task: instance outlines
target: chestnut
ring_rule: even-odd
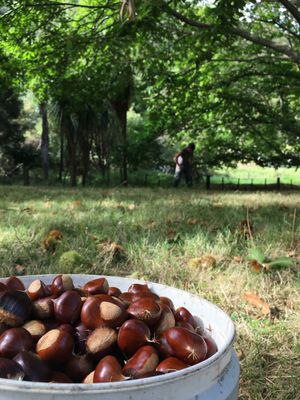
[[[64,367],[63,372],[75,383],[81,383],[84,378],[95,369],[92,360],[86,355],[73,355]]]
[[[130,293],[150,292],[151,294],[151,292],[147,284],[143,284],[135,283],[129,286],[128,291]]]
[[[84,285],[82,288],[83,292],[87,294],[88,295],[103,294],[107,294],[108,292],[109,285],[107,280],[105,279],[107,278],[101,277],[103,278],[98,278],[90,281],[84,284]]]
[[[127,310],[128,314],[135,318],[139,319],[146,323],[148,326],[152,326],[157,323],[160,317],[161,313],[161,307],[154,299],[150,297],[145,297],[147,298],[142,298],[134,302],[129,306]]]
[[[6,285],[4,284],[6,283],[0,282],[0,292],[4,291],[8,289]]]
[[[177,327],[181,327],[191,331],[192,332],[197,333],[191,324],[185,321],[176,321],[175,326]]]
[[[80,295],[76,291],[72,290],[67,290],[58,297],[57,299],[53,300],[54,306],[54,315],[55,319],[61,322],[65,323],[69,323],[71,324],[78,320],[79,318],[82,304]]]
[[[82,382],[84,384],[92,384],[93,382],[94,375],[95,371],[93,371],[87,375]]]
[[[51,286],[51,290],[52,294],[56,296],[60,296],[65,291],[74,289],[74,285],[71,276],[70,276],[66,274],[59,274],[61,275],[57,275],[53,280]]]
[[[40,338],[36,346],[36,353],[40,356],[42,360],[55,364],[60,364],[68,361],[71,357],[73,349],[73,339],[71,335],[67,332],[62,330],[57,329],[53,329],[48,332]]]
[[[26,329],[18,327],[19,328],[12,328],[5,331],[0,337],[0,357],[8,358],[12,358],[22,350],[31,350],[34,344],[33,339],[30,333]]]
[[[5,283],[8,289],[15,290],[25,291],[25,287],[23,283],[20,279],[15,276],[11,276],[11,277],[7,279]]]
[[[65,323],[61,324],[56,327],[53,328],[56,329],[56,328],[60,330],[66,331],[68,333],[72,336],[74,336],[75,332],[75,328],[70,324]]]
[[[54,371],[52,374],[49,382],[51,383],[55,383],[68,384],[73,383],[71,379],[65,374],[59,371]]]
[[[48,288],[41,280],[37,279],[30,284],[27,290],[27,293],[31,300],[34,301],[51,295],[51,291]]]
[[[149,342],[151,333],[149,327],[143,322],[139,320],[135,319],[131,319],[124,322],[120,328],[118,332],[118,337],[117,339],[118,347],[127,357],[131,357],[138,349],[140,347],[147,344]]]
[[[101,326],[92,331],[86,341],[86,352],[92,356],[95,360],[99,360],[102,357],[108,354],[114,347],[117,341],[117,332],[113,328],[106,326]]]
[[[6,291],[0,292],[0,322],[3,322],[9,326],[16,327],[22,325],[29,317],[31,313],[32,309],[32,303],[26,293],[18,290],[8,290]]]
[[[207,350],[206,359],[210,358],[213,355],[218,351],[218,349],[217,345],[215,341],[211,336],[206,333],[202,336],[204,340],[205,341],[207,346]]]
[[[87,299],[82,307],[81,314],[81,320],[87,328],[94,329],[100,326],[105,325],[109,326],[114,328],[119,326],[126,320],[128,316],[124,306],[119,300],[110,296],[106,295],[99,295],[100,297],[96,295]],[[105,300],[102,301],[102,296],[105,296]]]
[[[34,341],[36,342],[45,334],[47,330],[45,325],[43,322],[36,320],[32,320],[27,322],[23,325],[23,328],[27,330],[31,335]]]
[[[202,337],[184,328],[180,327],[173,327],[165,331],[160,335],[160,339],[164,337],[169,347],[170,345],[172,355],[178,358],[182,361],[190,365],[196,364],[202,361],[206,358],[207,350],[207,345]]]
[[[155,326],[154,325],[153,329],[156,335],[170,328],[175,326],[175,319],[173,313],[170,308],[166,304],[162,303],[160,304],[161,310],[161,315],[159,320]]]
[[[23,380],[24,376],[25,375],[23,370],[18,363],[13,360],[12,360],[5,358],[0,358],[0,378],[9,379],[19,380],[19,381]]]
[[[189,367],[189,365],[187,364],[175,357],[169,357],[158,363],[160,364],[156,367],[156,371],[162,372],[163,373],[167,373],[183,369]]]
[[[9,326],[2,322],[0,324],[0,335],[5,331],[10,328]]]
[[[160,296],[159,300],[160,304],[162,303],[167,305],[171,310],[173,312],[175,312],[175,308],[173,303],[171,299],[167,297],[163,296]]]
[[[101,361],[97,364],[93,377],[93,383],[107,382],[124,381],[122,380],[128,379],[122,373],[122,369],[116,357],[109,355],[101,359]]]
[[[192,314],[184,307],[180,307],[178,308],[177,308],[174,315],[175,315],[175,320],[178,321],[182,321],[187,322],[191,325],[192,325],[194,329],[197,327],[197,324]]]
[[[132,293],[126,292],[121,293],[118,297],[118,299],[122,301],[125,305],[127,307],[133,302],[133,298],[134,294]]]
[[[50,370],[37,354],[29,351],[22,351],[16,355],[13,360],[18,363],[25,373],[24,380],[36,382],[48,382],[50,378],[51,374]]]
[[[154,347],[149,345],[140,347],[135,354],[130,358],[126,364],[123,369],[123,374],[130,377],[134,378],[138,378],[148,373],[155,371],[155,370],[159,363],[159,357],[157,352]]]
[[[44,297],[46,298],[39,299],[33,302],[32,306],[33,308],[33,313],[36,318],[43,319],[49,319],[53,317],[54,315],[54,306],[52,297]]]
[[[122,293],[120,289],[116,287],[109,287],[108,290],[107,294],[111,296],[118,297],[120,297],[118,296]],[[1,291],[1,287],[0,289]]]

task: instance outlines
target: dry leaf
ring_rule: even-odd
[[[50,231],[49,235],[47,236],[49,236],[57,240],[58,240],[62,239],[63,235],[61,231],[57,230],[53,230],[51,231]]]
[[[52,202],[51,201],[47,201],[44,203],[44,207],[47,209],[50,209],[52,206]]]
[[[239,256],[235,256],[234,255],[233,260],[238,263],[242,263],[243,261],[243,257]]]
[[[244,293],[244,297],[247,302],[257,308],[259,308],[264,315],[268,315],[270,312],[270,306],[255,294],[254,292],[249,291]]]
[[[133,210],[137,208],[138,207],[134,204],[129,204],[128,207],[129,210]]]
[[[113,256],[117,255],[117,254],[121,255],[121,254],[125,255],[125,249],[120,245],[119,245],[116,243],[109,240],[102,240],[98,245],[98,251],[101,253],[109,253]]]
[[[217,263],[215,258],[209,255],[204,255],[204,256],[196,258],[193,258],[188,261],[188,267],[195,269],[196,268],[213,268],[215,267]]]
[[[254,272],[259,273],[263,271],[264,270],[264,266],[257,261],[255,260],[251,260],[249,263],[249,264],[251,268]]]
[[[71,208],[69,209],[73,209],[78,207],[82,205],[82,201],[80,200],[75,200],[75,201],[71,203],[69,207]]]
[[[190,225],[196,225],[198,222],[198,220],[194,218],[193,220],[193,218],[189,218],[187,221],[187,224]]]

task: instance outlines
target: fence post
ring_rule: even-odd
[[[280,177],[277,177],[277,190],[280,190]]]
[[[209,190],[210,188],[210,177],[208,174],[206,177],[206,190]]]

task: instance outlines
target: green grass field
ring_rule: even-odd
[[[2,186],[0,190],[0,261],[1,275],[53,273],[93,273],[111,275],[130,276],[171,285],[199,295],[217,304],[230,315],[236,324],[237,334],[235,345],[241,364],[240,400],[295,400],[299,398],[300,388],[299,374],[300,366],[299,316],[300,304],[299,262],[300,258],[300,219],[299,210],[300,198],[297,193],[206,193],[197,190],[147,189],[129,188],[109,190]],[[270,260],[282,256],[291,256],[292,266],[257,273],[249,265],[247,253],[258,246]],[[276,311],[274,319],[245,301],[244,295],[245,291],[253,291]],[[69,250],[76,250],[83,258],[74,266],[70,264],[59,265],[60,255]],[[217,263],[196,263],[197,267],[191,267],[191,259],[212,256]],[[63,235],[60,240],[48,240],[50,230],[57,230]]]

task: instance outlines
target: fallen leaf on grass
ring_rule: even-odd
[[[196,225],[198,222],[198,220],[194,218],[193,220],[193,218],[189,218],[187,221],[187,224],[190,225]]]
[[[270,306],[253,292],[249,291],[244,293],[244,297],[247,302],[255,307],[260,309],[263,314],[266,315],[270,314]]]
[[[255,260],[251,260],[249,263],[249,264],[251,268],[254,272],[259,273],[263,271],[265,269],[263,264],[261,264],[257,261]]]
[[[69,207],[70,209],[74,209],[82,205],[82,201],[80,200],[76,200],[70,204]]]
[[[128,207],[129,210],[131,211],[137,208],[137,205],[133,204],[129,204]]]
[[[109,254],[112,256],[120,255],[125,256],[126,253],[124,248],[116,243],[112,241],[108,240],[102,240],[98,245],[98,250],[100,253],[104,253]]]
[[[43,249],[52,253],[54,253],[63,236],[62,232],[61,232],[58,230],[51,230],[47,237],[46,238],[42,240],[41,245]]]
[[[244,257],[238,256],[234,256],[233,258],[233,262],[234,261],[237,263],[242,263],[244,261],[243,258]]]
[[[196,258],[193,258],[188,261],[188,267],[193,268],[191,269],[200,268],[213,268],[216,266],[217,262],[215,258],[211,256],[207,255],[204,256]]]

